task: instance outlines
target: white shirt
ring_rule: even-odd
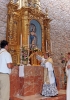
[[[45,64],[45,60],[46,60],[43,56],[37,55],[36,58],[38,60],[41,62],[41,66],[43,66],[44,68]]]
[[[45,68],[48,68],[48,71],[53,71],[53,67],[51,63],[50,62],[46,62],[45,64]]]
[[[12,58],[9,52],[5,49],[1,49],[0,52],[0,72],[5,73],[6,73],[10,74],[11,72],[11,68],[10,70],[7,66],[7,63],[12,63]]]
[[[66,68],[66,75],[69,76],[70,76],[70,69],[67,68],[68,65],[70,65],[70,59],[67,63]]]

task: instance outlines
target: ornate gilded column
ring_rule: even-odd
[[[44,39],[44,30],[43,19],[41,23],[42,31],[42,52],[45,52],[45,48]]]
[[[28,23],[29,25],[28,18],[28,9],[27,11],[24,7],[22,10],[22,27],[21,25],[22,29],[22,43],[24,47],[25,45],[28,49],[28,36],[29,32]]]
[[[20,63],[20,59],[19,61],[20,57],[20,55],[19,51],[20,53],[19,46],[20,46],[19,39],[19,35],[20,31],[19,26],[20,23],[19,18],[19,13],[15,12],[15,10],[19,7],[16,5],[14,5],[11,1],[8,5],[8,11],[7,24],[7,36],[6,34],[7,38],[6,36],[8,43],[9,41],[9,51],[11,54],[13,59],[13,63],[17,63],[15,64]]]

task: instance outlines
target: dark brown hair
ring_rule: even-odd
[[[1,43],[1,48],[4,48],[7,44],[8,46],[8,42],[6,40],[2,40]]]
[[[49,58],[49,53],[47,53],[49,52],[45,53]]]

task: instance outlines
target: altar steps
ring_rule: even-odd
[[[17,96],[10,100],[66,100],[66,95],[65,90],[60,90],[58,96],[54,97],[46,97],[42,96],[39,94],[34,95],[30,96]]]

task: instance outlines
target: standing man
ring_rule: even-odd
[[[53,65],[53,61],[51,57],[50,59],[49,53],[45,53],[43,58],[42,56],[41,58],[41,56],[36,54],[36,58],[40,61],[41,61],[41,64],[44,68],[44,83],[42,89],[42,93],[40,93],[44,96],[49,97],[58,95],[58,91],[56,86],[56,82],[54,72]]]
[[[1,45],[0,56],[0,100],[9,100],[10,96],[10,83],[9,74],[11,73],[11,69],[13,66],[12,62],[12,58],[9,52],[8,51],[8,42],[6,40],[2,40],[4,41],[1,41]]]
[[[67,79],[67,91],[66,100],[70,100],[70,52],[68,52],[68,59],[66,67],[66,71]]]

